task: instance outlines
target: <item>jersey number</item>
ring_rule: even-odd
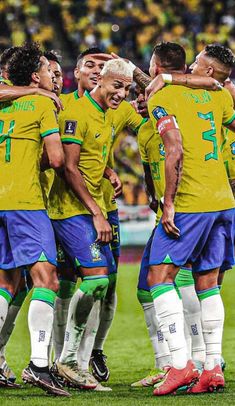
[[[15,122],[13,119],[10,123],[9,128],[6,134],[3,133],[4,121],[0,120],[0,144],[2,144],[5,140],[6,142],[6,149],[5,158],[5,162],[10,162],[11,148],[11,140],[10,136],[13,132],[15,124]]]
[[[205,155],[205,161],[212,159],[218,160],[218,150],[217,139],[215,135],[216,133],[215,123],[214,120],[214,116],[212,112],[210,112],[206,114],[200,113],[198,111],[198,117],[204,120],[208,120],[210,121],[211,129],[203,132],[202,135],[203,140],[209,141],[212,142],[213,146],[213,152],[211,152]]]

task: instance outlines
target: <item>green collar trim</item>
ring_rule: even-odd
[[[86,90],[84,94],[96,108],[97,110],[103,113],[105,113],[105,112],[96,101],[92,98],[87,90]]]
[[[78,100],[80,98],[78,92],[78,90],[75,90],[73,93],[75,101],[76,100]]]

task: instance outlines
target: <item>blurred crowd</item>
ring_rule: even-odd
[[[0,52],[12,45],[17,46],[28,40],[39,41],[45,49],[56,49],[62,54],[63,58],[62,64],[64,68],[64,92],[74,91],[73,68],[77,55],[88,47],[97,46],[106,52],[114,52],[133,61],[143,69],[147,69],[153,46],[157,41],[172,41],[180,43],[186,49],[188,65],[194,60],[195,56],[208,43],[218,42],[230,47],[235,54],[235,0],[229,0],[96,0],[0,0]],[[143,188],[141,163],[139,157],[136,139],[130,133],[118,140],[116,151],[117,168],[124,185],[124,201],[128,204],[147,204],[147,197]]]

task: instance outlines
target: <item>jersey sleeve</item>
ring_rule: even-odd
[[[134,132],[138,133],[138,131],[141,126],[146,120],[141,115],[137,113],[130,103],[124,100],[121,104],[119,109],[120,115],[120,123],[117,128],[116,131],[118,133],[124,129],[126,127],[127,127],[131,128]]]
[[[77,107],[76,112],[69,109],[65,109],[65,110],[59,117],[59,124],[61,136],[61,139],[62,143],[74,143],[82,145],[84,140],[85,135],[87,130],[84,118],[84,113],[85,112],[78,108]]]
[[[223,100],[223,106],[222,104],[223,112],[223,125],[226,125],[224,126],[231,124],[231,123],[235,118],[235,112],[233,106],[234,104],[233,99],[231,95],[227,89],[222,89],[223,95],[224,95]]]
[[[54,104],[52,100],[46,97],[40,96],[40,102],[42,110],[40,125],[40,134],[42,138],[43,138],[50,135],[54,133],[59,133],[59,129],[58,120],[56,109]]]

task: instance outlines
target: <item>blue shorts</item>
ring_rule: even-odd
[[[56,249],[54,233],[50,220],[45,210],[37,210],[33,211],[25,210],[13,211],[0,211],[0,268],[4,270],[12,269],[33,264],[33,263],[41,261],[47,261],[55,265],[56,265]]]
[[[77,267],[81,266],[89,268],[100,267],[108,267],[107,252],[109,244],[101,244],[95,241],[97,237],[97,233],[94,226],[92,216],[90,215],[79,215],[61,220],[51,220],[54,228],[57,241],[60,243],[69,261]]]
[[[157,265],[163,263],[172,263],[178,266],[182,266],[186,263],[191,263],[193,272],[205,271],[220,267],[225,270],[231,268],[234,263],[234,233],[235,209],[224,210],[224,211],[205,213],[175,213],[175,224],[180,230],[180,236],[177,240],[169,237],[164,230],[161,221],[155,231],[152,243],[150,255],[150,265]]]
[[[139,276],[137,288],[140,289],[148,291],[150,291],[147,281],[148,274],[149,270],[149,260],[152,241],[154,235],[155,229],[154,229],[145,247],[142,258],[141,263]]]
[[[120,224],[118,215],[118,211],[117,209],[107,213],[108,217],[108,221],[110,225],[112,228],[113,239],[111,243],[111,247],[113,254],[115,257],[119,257],[120,255]]]

